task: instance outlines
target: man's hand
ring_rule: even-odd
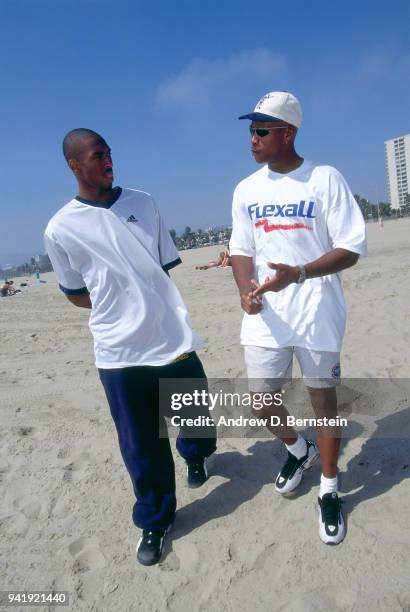
[[[232,255],[231,259],[231,263],[234,277],[238,287],[240,296],[242,309],[248,314],[252,315],[257,314],[262,310],[262,297],[253,297],[253,292],[259,285],[254,278],[254,267],[252,257],[237,255]]]
[[[279,263],[278,264],[267,262],[268,267],[276,271],[275,276],[266,278],[264,283],[254,289],[252,293],[253,298],[256,298],[269,291],[279,292],[291,284],[296,283],[299,277],[300,271],[297,266],[290,266],[285,264]]]
[[[258,287],[259,289],[259,284],[254,280],[250,280],[253,288],[249,293],[241,294],[241,306],[244,311],[248,314],[252,315],[257,314],[262,311],[262,298],[259,296],[254,297],[253,293]]]
[[[356,264],[359,258],[359,254],[342,248],[335,248],[314,261],[304,264],[306,276],[307,279],[315,278],[337,273]],[[300,271],[299,266],[290,266],[282,263],[276,264],[267,261],[267,266],[276,271],[275,277],[267,277],[262,285],[254,290],[252,294],[254,298],[268,291],[279,292],[291,284],[296,283],[299,277]]]
[[[262,311],[262,304],[259,298],[254,298],[252,292],[250,293],[241,295],[241,306],[244,311],[248,314],[252,315],[257,314]]]

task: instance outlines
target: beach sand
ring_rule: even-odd
[[[32,283],[17,296],[0,299],[2,326],[2,355],[0,371],[2,410],[0,465],[2,496],[0,516],[1,590],[69,590],[71,610],[123,611],[188,610],[301,611],[410,610],[409,513],[410,442],[404,429],[402,438],[386,439],[375,435],[344,440],[340,463],[340,479],[348,530],[346,540],[337,547],[327,547],[318,538],[317,497],[320,472],[317,465],[309,471],[294,498],[285,499],[273,491],[273,480],[286,455],[279,442],[272,439],[223,439],[209,462],[210,479],[199,491],[186,488],[184,463],[175,452],[178,504],[175,525],[161,564],[146,569],[135,562],[135,548],[139,535],[131,520],[133,492],[118,449],[116,434],[94,364],[87,312],[71,306],[58,289],[53,273],[41,276],[47,283]],[[369,256],[343,274],[348,311],[342,366],[343,377],[409,378],[410,219],[386,222],[383,231],[375,224],[368,225]],[[238,338],[242,314],[230,268],[195,271],[194,266],[208,261],[221,250],[220,246],[181,253],[183,264],[171,272],[188,305],[195,329],[209,344],[200,354],[209,377],[243,377],[246,371]],[[375,397],[379,433],[385,424],[410,421],[410,401],[390,402],[381,394]]]

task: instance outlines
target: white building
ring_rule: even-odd
[[[386,158],[388,181],[388,185],[390,196],[391,207],[396,209],[405,204],[406,196],[409,192],[410,170],[410,134],[402,136],[385,141]]]

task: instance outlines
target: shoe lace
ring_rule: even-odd
[[[328,525],[334,525],[334,526],[338,525],[339,519],[339,501],[337,496],[333,497],[328,497],[322,504],[322,513],[323,521]]]
[[[156,546],[158,542],[162,536],[162,532],[148,530],[144,530],[143,535],[143,537],[145,544],[152,546]]]
[[[280,475],[285,479],[289,477],[294,471],[298,460],[293,454],[288,451],[288,457],[281,471]]]
[[[191,465],[190,463],[190,468],[193,473],[197,474],[201,471],[202,465],[199,463],[192,463]]]

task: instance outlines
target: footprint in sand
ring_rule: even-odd
[[[68,549],[71,555],[75,557],[81,552],[83,551],[86,546],[87,540],[88,539],[84,537],[80,537],[69,544]]]
[[[72,471],[76,471],[81,470],[89,466],[90,464],[90,453],[83,451],[76,459],[70,463]]]
[[[199,554],[197,546],[193,543],[178,540],[173,542],[173,548],[174,552],[170,554],[170,561],[174,566],[178,563],[178,568],[186,572],[195,572],[199,562]],[[175,556],[175,559],[171,558]],[[174,570],[174,567],[170,568]]]
[[[79,574],[90,571],[103,568],[105,566],[106,562],[105,558],[99,548],[99,543],[96,537],[87,538],[85,537],[80,537],[69,544],[68,548],[69,552],[75,559],[73,566],[73,570],[75,574]]]
[[[166,557],[160,564],[159,566],[162,571],[178,571],[180,568],[180,563],[179,559],[175,553],[174,552],[170,552]]]
[[[71,481],[73,476],[73,472],[79,472],[83,470],[90,465],[90,454],[87,452],[82,452],[78,457],[68,464],[63,468],[64,472],[63,473],[63,481]]]
[[[58,451],[57,456],[58,459],[64,459],[67,457],[69,450],[68,446],[67,448],[63,448]]]
[[[1,484],[4,480],[6,475],[10,470],[10,466],[9,463],[5,460],[4,459],[0,459],[0,482]]]
[[[45,428],[40,425],[40,419],[39,417],[38,422],[40,426],[36,427],[30,426],[21,426],[17,428],[17,434],[21,439],[25,438],[31,440],[40,440],[46,438],[47,432]]]
[[[34,427],[26,426],[20,426],[17,431],[19,436],[24,437],[33,435],[34,431]]]
[[[49,519],[52,516],[61,519],[66,518],[72,511],[70,504],[66,497],[62,496],[57,497],[59,498],[53,498],[50,500],[49,507],[48,515]]]
[[[264,570],[267,562],[271,568],[272,566],[274,555],[276,551],[272,550],[276,542],[272,542],[267,544],[266,548],[259,553],[255,560],[253,564],[253,569],[258,570]]]
[[[68,482],[72,481],[72,464],[67,464],[69,465],[64,466],[63,471],[63,476],[62,478],[63,482]]]
[[[16,497],[13,501],[13,508],[21,512],[26,518],[33,519],[37,519],[39,515],[42,508],[40,502],[33,497],[27,496]]]

